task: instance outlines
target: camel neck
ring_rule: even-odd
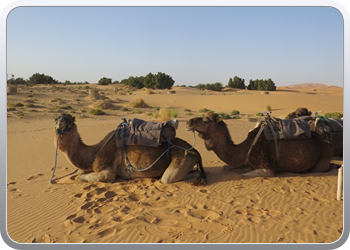
[[[229,137],[222,134],[217,134],[211,137],[205,141],[206,146],[208,150],[213,150],[219,158],[227,164],[233,167],[237,167],[245,165],[247,154],[250,146],[253,140],[248,136],[246,140],[239,144],[235,144]]]
[[[68,134],[65,134],[59,138],[59,148],[65,155],[68,160],[76,167],[83,170],[92,170],[92,166],[93,158],[98,149],[97,145],[91,146],[85,145],[82,141],[77,129],[75,125]]]

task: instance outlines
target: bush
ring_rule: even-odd
[[[219,116],[223,119],[230,119],[231,118],[229,114],[223,113],[219,113]]]
[[[171,111],[167,108],[161,108],[159,111],[159,113],[158,118],[162,120],[162,121],[166,121],[170,119],[171,119]]]
[[[257,116],[261,116],[259,117],[263,116],[263,113],[260,112],[255,115]]]
[[[131,107],[135,108],[138,107],[148,107],[148,106],[142,98],[138,98],[133,102],[131,102],[129,103]]]
[[[178,116],[178,112],[179,111],[175,110],[171,112],[171,116],[175,118],[179,117]]]
[[[199,112],[204,113],[213,112],[209,109],[205,108],[201,109],[200,108]]]
[[[101,109],[92,109],[88,111],[89,114],[96,115],[105,115],[105,112]]]
[[[343,114],[339,112],[334,112],[330,113],[326,113],[324,116],[324,117],[329,118],[339,118],[339,119],[343,117]]]
[[[233,110],[231,113],[231,115],[235,115],[233,116],[238,115],[241,113],[237,110]]]
[[[272,109],[270,105],[267,105],[266,110],[268,111],[272,111]]]

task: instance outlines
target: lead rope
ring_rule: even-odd
[[[55,164],[53,168],[53,172],[50,180],[51,185],[53,182],[54,181],[62,178],[73,174],[79,170],[77,169],[73,171],[73,172],[59,178],[57,178],[53,179],[57,164],[58,149],[58,145],[59,139],[62,135],[59,134],[57,140],[55,155]]]
[[[164,154],[170,155],[169,154],[169,152],[171,148],[176,147],[182,149],[186,151],[192,150],[194,148],[196,140],[195,133],[194,129],[193,131],[192,129],[194,140],[193,145],[189,148],[188,149],[174,144],[168,139],[167,140],[168,144],[168,148],[152,163],[149,167],[142,169],[137,169],[132,166],[129,161],[126,154],[126,150],[124,150],[125,159],[126,163],[127,166],[125,167],[129,174],[130,174],[131,169],[132,170],[140,172],[148,170],[156,164]]]

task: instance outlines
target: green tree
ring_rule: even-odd
[[[143,83],[146,88],[152,88],[152,89],[154,88],[156,83],[155,80],[155,76],[151,73],[150,73],[146,75],[144,79],[144,82]]]
[[[44,74],[36,73],[30,77],[28,82],[32,85],[41,84],[48,84],[55,83],[55,80],[50,76]]]
[[[164,74],[166,73],[158,72],[157,75],[154,76],[155,80],[155,88],[160,89],[171,89],[175,82],[172,78],[171,76]]]
[[[104,77],[100,79],[98,83],[98,85],[107,85],[112,83],[112,80],[113,79]]]

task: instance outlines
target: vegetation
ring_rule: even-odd
[[[267,111],[272,111],[272,109],[270,105],[267,105],[266,110]]]
[[[232,112],[231,110],[231,115],[235,115],[233,116],[238,115],[241,113],[237,110],[233,110]]]
[[[245,89],[246,85],[245,87],[244,79],[240,78],[237,76],[236,75],[233,79],[231,78],[229,79],[228,86],[230,88],[234,88]]]
[[[144,107],[148,107],[148,106],[142,98],[138,98],[134,101],[129,103],[130,106],[134,108],[139,107],[139,108],[142,107],[140,108]]]
[[[203,113],[214,112],[212,110],[205,108],[201,109],[200,108],[199,112]]]
[[[100,108],[96,109],[92,109],[88,111],[89,114],[96,115],[105,115],[105,112]]]
[[[152,89],[171,89],[175,82],[172,78],[172,77],[164,73],[160,72],[156,73],[158,74],[154,74],[150,73],[145,76],[136,77],[132,76],[131,76],[127,79],[123,79],[121,82],[122,84],[140,89],[144,87]]]
[[[268,80],[258,79],[254,80],[250,80],[249,85],[246,87],[250,90],[260,90],[271,91],[275,91],[276,89],[275,83],[269,78]]]
[[[100,79],[98,83],[98,85],[108,85],[112,83],[112,80],[113,79],[104,77]]]
[[[343,114],[339,112],[334,112],[330,113],[326,113],[324,116],[324,117],[329,118],[339,118],[339,119],[343,117]]]
[[[195,86],[197,89],[201,90],[205,90],[220,91],[224,88],[223,87],[222,83],[218,82],[214,83],[200,84],[199,84]]]
[[[178,116],[178,111],[177,110],[173,110],[171,113],[171,115],[172,117],[177,118]]]
[[[71,82],[67,80],[65,82],[61,82],[52,78],[51,76],[43,74],[38,73],[34,73],[28,80],[24,80],[23,78],[15,78],[14,74],[9,80],[8,78],[7,82],[8,84],[27,85],[31,86],[39,84],[88,84],[90,83],[86,81],[84,82]]]
[[[158,118],[163,121],[167,121],[167,120],[171,119],[171,112],[168,108],[164,107],[162,108],[161,109],[160,107],[159,112],[156,118]]]
[[[263,116],[263,113],[260,112],[255,115],[260,117]]]

